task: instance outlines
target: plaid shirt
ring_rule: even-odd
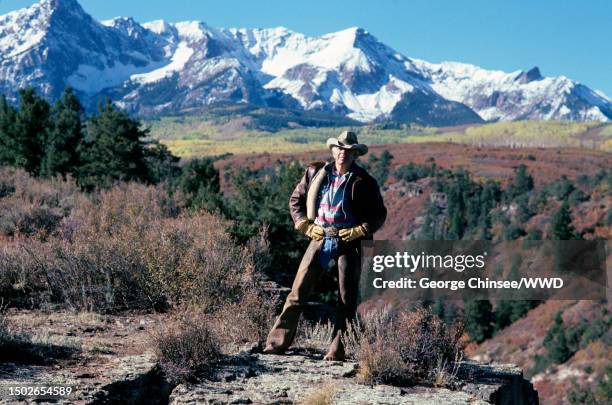
[[[331,227],[344,228],[354,226],[354,216],[349,203],[349,199],[346,194],[350,180],[354,173],[350,170],[343,175],[339,174],[333,165],[332,169],[326,173],[327,178],[322,185],[318,197],[318,207],[317,216],[314,222],[324,227]]]

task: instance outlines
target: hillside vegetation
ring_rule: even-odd
[[[231,114],[215,112],[178,116],[168,116],[144,122],[150,129],[150,136],[168,146],[174,154],[184,157],[210,156],[228,153],[238,154],[247,153],[295,153],[320,149],[327,138],[336,135],[343,129],[357,130],[360,134],[360,141],[370,144],[437,142],[452,142],[483,146],[524,147],[573,147],[612,151],[612,124],[593,122],[516,121],[441,128],[404,124],[355,125],[340,121],[333,121],[334,126],[314,127],[304,124],[304,119],[291,122],[291,117],[279,121],[276,116],[271,117],[264,111],[259,111],[260,115],[236,111]]]

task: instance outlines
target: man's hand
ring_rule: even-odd
[[[311,223],[307,220],[303,220],[295,224],[295,229],[303,233],[308,237],[314,240],[319,241],[323,239],[325,234],[324,230],[321,226]]]
[[[308,237],[314,240],[319,241],[323,239],[325,234],[323,227],[320,226],[315,224],[310,224],[307,229],[305,233]]]
[[[342,229],[339,231],[339,235],[341,239],[345,242],[349,242],[358,238],[362,237],[366,235],[366,231],[363,225],[359,225],[351,228]]]

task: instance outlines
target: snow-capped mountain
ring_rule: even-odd
[[[142,24],[125,17],[99,22],[90,17],[75,0],[43,0],[38,4],[0,16],[0,91],[15,101],[18,88],[32,84],[51,99],[56,98],[67,84],[76,89],[89,106],[93,106],[103,97],[109,96],[118,105],[132,112],[150,114],[179,111],[226,103],[239,103],[338,113],[363,122],[394,120],[439,125],[518,119],[612,120],[612,101],[607,96],[565,77],[543,77],[537,68],[509,73],[482,69],[473,65],[451,62],[435,64],[401,55],[361,28],[351,28],[318,37],[309,37],[282,27],[270,29],[217,29],[200,22],[168,23],[160,20]]]
[[[86,14],[75,0],[44,0],[32,6],[0,17],[0,89],[5,93],[13,93],[17,88],[33,84],[47,96],[55,98],[68,83],[87,94],[92,94],[105,88],[122,84],[124,77],[143,71],[148,71],[156,64],[162,66],[165,62],[163,49],[150,32],[133,21],[134,29],[129,36],[122,28],[107,27],[96,21]]]

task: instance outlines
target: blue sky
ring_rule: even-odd
[[[612,1],[604,0],[573,1],[569,0],[505,0],[385,0],[371,1],[347,0],[269,1],[237,0],[79,0],[83,8],[97,19],[106,19],[116,16],[130,16],[141,22],[159,19],[170,21],[199,20],[215,27],[269,27],[282,26],[309,35],[319,35],[354,26],[365,28],[377,38],[406,56],[437,62],[448,60],[472,63],[485,68],[512,71],[521,69],[526,70],[537,65],[545,76],[565,75],[612,96]],[[32,0],[0,0],[0,14],[33,4]]]

